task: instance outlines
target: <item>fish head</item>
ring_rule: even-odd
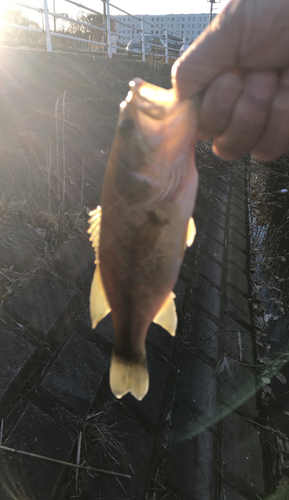
[[[170,179],[173,171],[195,168],[194,162],[184,162],[185,157],[194,157],[194,150],[197,124],[196,113],[193,101],[178,101],[174,89],[164,89],[137,78],[129,82],[130,90],[126,98],[120,105],[119,118],[115,138],[112,149],[108,169],[114,170],[115,183],[120,194],[126,199],[129,204],[145,201],[149,198],[159,197],[162,190],[166,187],[171,185]],[[183,175],[188,177],[187,170]]]

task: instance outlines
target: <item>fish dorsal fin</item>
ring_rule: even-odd
[[[95,251],[95,265],[99,264],[99,239],[100,235],[101,217],[101,208],[99,205],[97,208],[89,213],[90,218],[88,222],[90,226],[87,232],[91,235],[89,239],[92,243],[92,245]]]
[[[92,328],[95,328],[100,320],[104,318],[111,310],[105,291],[102,280],[100,270],[100,266],[97,264],[94,274],[91,287],[90,296],[90,313],[92,325]]]
[[[177,317],[175,303],[174,301],[175,295],[172,291],[153,320],[154,323],[158,324],[168,331],[169,335],[175,336],[177,325]]]
[[[187,233],[186,244],[188,247],[191,246],[194,240],[196,233],[196,229],[194,221],[195,220],[191,217],[189,220],[187,228]]]

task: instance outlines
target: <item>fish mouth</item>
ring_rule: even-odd
[[[151,84],[139,78],[136,78],[129,82],[130,90],[125,100],[119,107],[124,108],[129,103],[131,103],[137,107],[137,109],[149,117],[157,120],[161,120],[176,106],[176,94],[173,88],[168,90]]]
[[[169,89],[165,89],[149,83],[139,78],[134,78],[129,84],[130,90],[126,98],[120,105],[120,119],[129,118],[136,124],[139,131],[143,136],[153,144],[159,144],[165,137],[175,142],[176,134],[180,140],[182,136],[191,135],[189,129],[194,130],[193,122],[196,116],[192,104],[189,100],[179,101],[173,88]],[[179,144],[182,144],[182,139]]]

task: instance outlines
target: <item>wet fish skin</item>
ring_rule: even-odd
[[[100,317],[98,310],[102,300],[107,300],[107,306],[104,311],[111,309],[115,340],[110,369],[110,383],[112,391],[118,398],[130,392],[139,400],[143,398],[149,388],[145,346],[146,335],[150,324],[160,312],[165,318],[160,321],[173,335],[176,327],[176,316],[171,292],[177,280],[187,242],[188,224],[194,207],[198,183],[198,175],[194,160],[194,150],[197,125],[193,101],[177,102],[172,91],[161,89],[136,78],[132,83],[127,99],[121,104],[118,124],[106,171],[101,200],[101,222],[99,236],[92,237],[97,232],[92,221],[91,226],[91,239],[96,250],[96,261],[97,267],[91,290],[90,306],[93,327]]]

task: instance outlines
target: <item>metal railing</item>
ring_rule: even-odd
[[[29,26],[6,22],[1,29],[10,28],[17,29],[41,34],[45,37],[46,49],[50,52],[60,47],[57,43],[57,39],[68,40],[72,40],[79,44],[82,43],[82,48],[73,47],[77,50],[85,50],[104,53],[110,58],[117,53],[129,53],[139,55],[145,62],[147,54],[151,53],[157,58],[163,58],[168,62],[169,55],[176,58],[179,53],[179,47],[173,47],[171,35],[179,42],[179,46],[185,41],[185,38],[180,36],[177,32],[169,31],[147,21],[142,17],[135,16],[122,9],[108,0],[99,0],[102,4],[102,12],[93,9],[81,3],[71,0],[64,0],[68,3],[87,11],[91,14],[100,16],[98,21],[100,25],[92,24],[83,20],[72,17],[63,13],[56,13],[55,8],[55,0],[53,10],[49,10],[48,5],[48,0],[39,0],[39,8],[22,2],[10,2],[9,8],[18,7],[40,13],[42,20],[42,27]],[[117,23],[130,28],[132,27],[110,15],[110,9],[112,8],[137,20],[140,24],[140,29],[136,30],[138,35],[137,37],[133,37],[121,35],[122,39],[130,41],[131,48],[122,46],[117,41],[120,35],[113,30]],[[64,32],[56,29],[56,20],[61,20],[72,25],[79,26],[79,30],[75,32],[68,31]],[[156,28],[162,33],[157,37],[148,32],[146,25]],[[133,42],[138,42],[138,47],[135,48]]]

